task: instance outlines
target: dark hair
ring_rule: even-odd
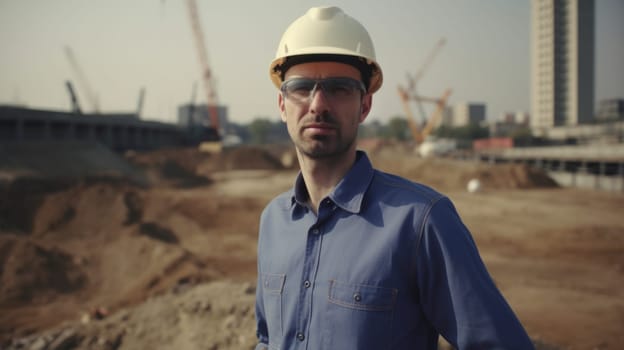
[[[364,58],[349,55],[327,54],[309,54],[305,55],[288,56],[282,64],[275,66],[274,71],[280,74],[283,82],[287,70],[293,66],[299,64],[311,62],[337,62],[347,64],[352,66],[359,70],[361,74],[362,81],[368,90],[374,67],[372,64],[368,64]]]

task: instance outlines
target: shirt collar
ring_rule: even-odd
[[[361,151],[356,151],[356,161],[352,167],[334,189],[328,196],[335,204],[343,209],[352,213],[359,213],[365,193],[373,177],[374,170],[370,161],[365,152]],[[305,206],[309,197],[301,171],[296,178],[291,204],[296,205]]]

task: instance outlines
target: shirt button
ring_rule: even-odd
[[[353,297],[356,302],[361,302],[362,298],[361,294],[359,293],[355,293]]]
[[[319,229],[317,228],[315,228],[312,230],[312,234],[316,235],[319,234]]]
[[[311,285],[310,281],[308,280],[307,279],[304,283],[304,287],[307,288],[309,288]]]
[[[300,341],[304,341],[305,337],[303,333],[297,333],[297,339]]]

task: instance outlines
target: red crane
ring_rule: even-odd
[[[193,32],[195,44],[197,50],[201,71],[202,69],[202,79],[206,95],[206,99],[211,127],[216,134],[216,138],[220,138],[220,128],[218,104],[218,99],[216,90],[214,85],[211,68],[210,67],[202,29],[199,17],[197,4],[195,0],[187,0],[187,6]]]

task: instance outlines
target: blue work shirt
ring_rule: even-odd
[[[258,276],[256,308],[258,348],[325,350],[436,349],[439,333],[458,349],[533,349],[530,339],[489,275],[469,231],[462,222],[450,200],[429,187],[374,169],[365,153],[358,151],[356,163],[329,195],[320,202],[317,215],[307,206],[308,196],[303,177],[299,173],[293,189],[280,195],[268,204],[261,216],[258,249]]]

